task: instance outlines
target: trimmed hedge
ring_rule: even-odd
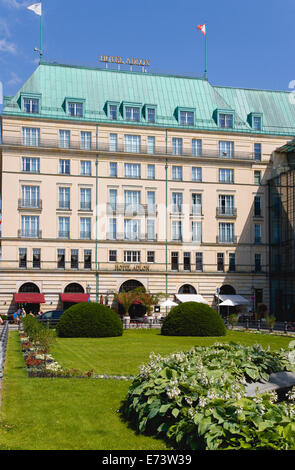
[[[226,328],[224,322],[217,312],[206,304],[194,302],[186,302],[173,308],[165,318],[162,325],[161,332],[162,335],[173,336],[224,336],[226,333]]]
[[[59,337],[109,337],[122,336],[123,332],[123,327],[122,322],[116,313],[107,306],[100,304],[88,302],[83,302],[72,306],[63,313],[56,327],[56,330]]]

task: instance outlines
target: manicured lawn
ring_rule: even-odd
[[[17,332],[11,332],[9,339],[4,378],[2,386],[2,404],[0,416],[0,449],[23,450],[85,450],[161,450],[166,448],[164,442],[146,436],[138,435],[122,421],[117,411],[127,392],[130,382],[126,381],[91,379],[31,379],[27,377],[22,356]],[[96,373],[119,374],[134,374],[138,372],[139,365],[147,361],[151,351],[165,355],[175,351],[190,349],[194,345],[208,345],[218,341],[233,341],[245,344],[261,343],[266,348],[268,344],[273,349],[286,348],[291,338],[247,333],[229,332],[225,338],[162,337],[157,330],[128,330],[119,338],[91,339],[58,339],[53,352],[54,357],[61,365],[86,371],[93,368]]]

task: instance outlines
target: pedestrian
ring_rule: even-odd
[[[25,318],[26,316],[26,312],[24,308],[21,309],[21,314],[22,318]]]
[[[17,312],[16,310],[13,314],[14,325],[15,324],[17,324],[18,316]]]
[[[4,323],[4,322],[1,316],[0,317],[0,325],[3,325]]]
[[[30,315],[34,317],[34,316],[33,314],[31,310],[29,313],[29,315]]]

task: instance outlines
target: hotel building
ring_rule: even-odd
[[[268,181],[273,175],[273,156],[276,149],[286,144],[295,134],[295,108],[286,92],[212,86],[208,80],[199,78],[42,63],[15,96],[5,98],[1,121],[2,144],[0,148],[1,166],[2,221],[0,291],[0,313],[13,312],[18,303],[27,302],[27,308],[40,308],[44,311],[64,308],[78,300],[111,301],[112,292],[143,285],[148,291],[168,293],[170,297],[183,294],[199,295],[211,305],[216,303],[216,295],[239,295],[246,299],[250,308],[261,302],[270,303],[268,200]]]

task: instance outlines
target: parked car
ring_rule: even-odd
[[[40,321],[42,321],[53,320],[58,321],[61,317],[64,312],[65,311],[55,310],[54,311],[50,311],[46,312],[36,318]]]

